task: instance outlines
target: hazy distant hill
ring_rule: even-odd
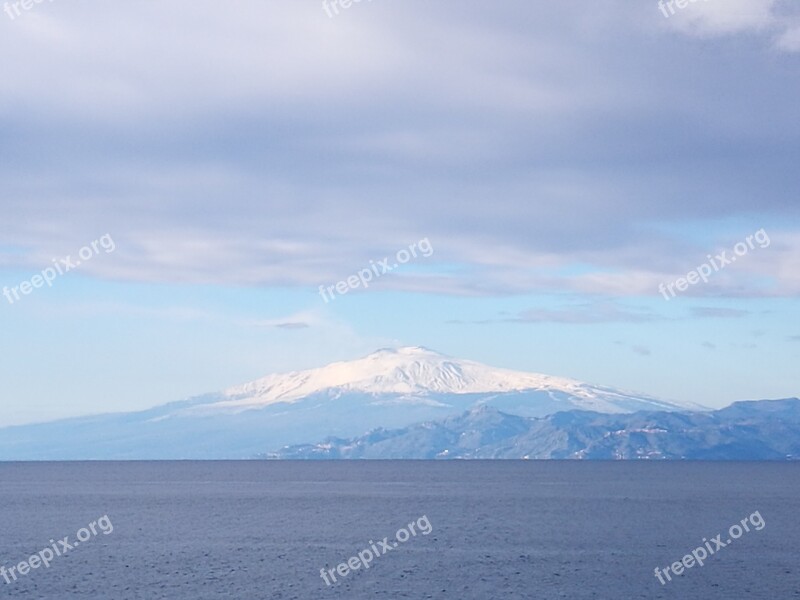
[[[800,400],[794,399],[738,402],[727,408],[711,412],[678,413],[674,412],[644,412],[614,415],[583,411],[562,412],[541,418],[527,418],[506,414],[485,406],[473,409],[459,416],[393,430],[379,429],[357,438],[347,440],[331,438],[322,443],[288,447],[266,455],[270,458],[295,459],[636,459],[777,460],[792,460],[800,458]]]

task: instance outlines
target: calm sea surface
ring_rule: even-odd
[[[0,463],[0,566],[13,567],[66,536],[72,546],[79,530],[107,514],[114,532],[81,533],[86,541],[8,584],[0,576],[0,597],[39,599],[302,599],[505,599],[750,599],[788,600],[800,597],[800,464],[593,462],[250,462]],[[721,532],[726,542],[730,526],[758,511],[766,525],[747,533],[663,586],[654,575],[655,567],[667,567]],[[320,568],[334,569],[363,550],[387,536],[391,546],[398,530],[425,516],[432,527],[428,536],[419,531],[389,551],[327,586],[320,575]]]

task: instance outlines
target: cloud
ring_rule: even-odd
[[[670,27],[683,32],[699,36],[714,36],[727,35],[745,32],[762,30],[774,24],[775,20],[774,10],[777,0],[726,0],[722,1],[706,0],[692,0],[685,8],[675,8],[675,14],[670,14],[667,22]]]
[[[698,318],[740,318],[748,315],[751,313],[746,310],[727,308],[717,307],[691,307],[690,311],[693,317]]]
[[[82,275],[108,280],[317,289],[428,236],[437,252],[421,266],[381,278],[375,289],[474,296],[546,292],[657,297],[657,285],[686,273],[720,242],[728,243],[731,219],[746,220],[748,233],[764,225],[762,217],[783,224],[771,247],[688,294],[730,297],[796,295],[800,290],[798,218],[796,152],[800,131],[795,95],[786,92],[786,73],[798,67],[770,68],[776,58],[733,36],[727,51],[699,53],[682,35],[654,39],[637,25],[662,21],[653,5],[553,3],[538,5],[511,0],[501,10],[482,2],[458,12],[431,3],[371,4],[329,20],[318,4],[290,3],[275,7],[245,0],[231,10],[179,0],[163,8],[155,4],[75,7],[53,3],[4,26],[0,53],[25,57],[7,64],[0,85],[0,126],[7,132],[0,169],[0,270],[38,270],[108,231],[118,246],[108,260],[87,262]],[[730,29],[735,7],[722,14],[723,0],[685,8],[707,10],[704,29]],[[748,18],[735,17],[755,31],[766,9],[759,3]]]
[[[775,43],[776,47],[787,52],[800,52],[800,25],[795,25],[788,28],[777,36]]]
[[[299,311],[287,316],[268,319],[246,320],[241,320],[244,325],[253,327],[274,328],[288,330],[298,330],[305,329],[315,326],[327,326],[331,324],[331,318],[326,315],[324,310],[318,309],[309,309],[307,310]]]
[[[302,329],[310,327],[309,323],[299,322],[288,322],[284,323],[280,323],[273,326],[279,328],[292,330],[293,329]]]
[[[632,352],[641,356],[650,356],[652,353],[649,347],[643,345],[637,344],[630,345],[620,340],[614,342],[616,345],[625,347],[631,350]]]
[[[622,307],[614,303],[597,301],[558,309],[530,309],[519,314],[516,318],[506,319],[510,321],[530,323],[541,322],[566,323],[578,324],[618,322],[629,322],[638,323],[659,320],[657,316],[644,309]]]
[[[673,4],[672,8],[662,8],[668,15],[664,27],[695,37],[708,38],[754,33],[766,35],[772,38],[774,48],[780,51],[791,53],[800,51],[800,28],[797,23],[798,15],[796,3],[790,1],[768,0],[687,0],[691,3],[681,10]],[[662,2],[658,7],[667,6],[669,2]]]

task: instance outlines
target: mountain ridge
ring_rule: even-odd
[[[689,413],[661,412],[642,412],[612,415],[585,411],[570,411],[539,418],[529,418],[506,414],[486,406],[474,408],[460,415],[435,422],[426,422],[395,430],[377,429],[353,439],[329,438],[321,443],[290,446],[259,456],[263,458],[288,460],[375,459],[585,459],[605,460],[636,459],[661,460],[800,460],[800,398],[775,400],[744,401],[716,411]]]

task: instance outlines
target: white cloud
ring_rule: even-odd
[[[800,25],[795,25],[788,28],[777,36],[775,43],[776,47],[781,50],[787,52],[800,52]]]
[[[679,8],[674,2],[661,1],[659,8],[668,15],[662,25],[669,29],[697,37],[716,37],[752,33],[763,34],[773,38],[773,47],[780,51],[791,53],[800,51],[800,28],[797,24],[797,8],[793,2],[774,0],[684,0],[689,3],[683,8]]]
[[[777,0],[688,0],[689,4],[683,8],[679,8],[673,3],[675,10],[674,16],[668,9],[669,16],[666,24],[672,28],[690,34],[700,36],[715,36],[761,30],[774,24],[775,18],[773,11]]]

